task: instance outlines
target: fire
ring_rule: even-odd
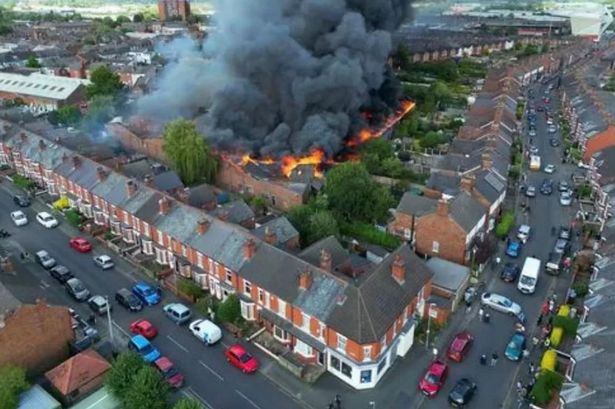
[[[406,115],[414,109],[415,103],[411,101],[403,101],[399,110],[393,115],[387,118],[384,124],[384,126],[377,130],[364,129],[360,131],[358,135],[348,140],[346,145],[349,147],[355,147],[372,139],[380,137],[396,124]]]
[[[327,159],[324,151],[320,149],[313,149],[309,155],[296,157],[289,155],[282,156],[281,165],[281,170],[285,177],[289,178],[294,169],[302,165],[310,165],[314,166],[314,175],[319,178],[323,176],[322,171],[318,167],[327,161]]]
[[[245,166],[250,163],[257,164],[271,165],[275,163],[276,162],[272,159],[268,158],[269,159],[256,159],[252,158],[249,154],[244,154],[241,159],[241,166]]]

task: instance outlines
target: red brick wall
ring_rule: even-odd
[[[413,227],[412,224],[413,216],[408,214],[400,213],[396,213],[394,218],[389,224],[388,228],[390,233],[398,236],[407,241],[405,234],[406,228],[412,232]]]
[[[74,339],[74,335],[71,324],[71,318],[67,308],[59,307],[51,307],[43,304],[24,305],[11,316],[5,320],[5,327],[0,330],[0,366],[11,364],[26,368],[29,374],[39,374],[54,367],[69,357],[68,343]]]
[[[166,163],[167,159],[162,146],[162,138],[140,138],[123,125],[111,123],[106,125],[107,131],[114,137],[118,139],[125,148],[145,155]]]
[[[440,216],[436,212],[417,219],[415,226],[416,248],[419,253],[431,256],[439,257],[447,260],[461,264],[465,264],[466,243],[465,245],[466,234],[460,226],[449,217]],[[436,254],[432,250],[434,240],[439,243],[439,250]]]
[[[604,149],[608,147],[615,146],[615,126],[611,125],[604,131],[599,133],[592,137],[587,140],[586,145],[586,149],[583,155],[584,161],[589,162],[589,161],[593,154]]]

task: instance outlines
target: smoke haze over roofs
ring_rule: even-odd
[[[359,109],[385,113],[396,107],[400,89],[386,62],[392,48],[391,35],[408,16],[410,0],[217,0],[215,4],[216,30],[209,35],[201,51],[190,39],[180,39],[159,50],[170,58],[173,52],[177,58],[167,65],[157,84],[157,90],[139,101],[138,106],[142,114],[163,121],[180,116],[191,117],[204,107],[208,112],[199,122],[199,126],[213,144],[224,150],[250,152],[263,156],[306,153],[315,148],[322,148],[330,155],[337,153],[343,146],[344,138],[363,126]]]

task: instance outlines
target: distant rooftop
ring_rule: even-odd
[[[86,80],[34,73],[29,75],[15,74],[0,72],[0,92],[14,93],[56,100],[63,100],[69,97],[82,85],[90,83]]]

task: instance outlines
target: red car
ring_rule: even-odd
[[[86,239],[82,237],[75,237],[70,239],[69,243],[72,248],[82,253],[86,253],[91,251],[92,250],[92,246],[90,242]]]
[[[449,347],[447,352],[447,356],[452,360],[458,362],[462,362],[465,356],[468,352],[472,344],[474,339],[472,335],[467,331],[462,331],[455,336]]]
[[[435,361],[431,363],[431,364],[427,372],[424,376],[419,383],[419,388],[426,396],[431,397],[435,396],[439,391],[442,387],[446,378],[448,373],[448,369],[447,365],[439,361]]]
[[[182,388],[184,381],[184,375],[180,374],[174,365],[169,359],[165,357],[161,357],[154,362],[154,365],[158,371],[159,370],[165,380],[171,387],[176,388]]]
[[[135,334],[139,334],[143,336],[148,339],[153,339],[158,333],[158,331],[148,320],[142,319],[134,322],[130,324],[129,329],[131,333]]]
[[[259,364],[256,358],[251,355],[244,347],[238,344],[235,344],[226,349],[224,354],[228,362],[229,362],[234,366],[240,369],[245,373],[251,373],[255,372],[258,368]]]

